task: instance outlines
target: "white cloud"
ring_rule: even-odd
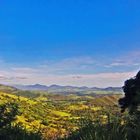
[[[26,78],[17,77],[19,78],[13,78],[9,80],[7,80],[4,82],[11,84],[34,84],[38,83],[48,85],[54,84],[65,85],[82,86],[88,86],[92,87],[95,86],[100,87],[117,86],[122,86],[124,81],[125,80],[132,77],[136,75],[136,72],[134,71],[130,72],[114,73],[104,73],[94,74],[90,74],[82,75],[84,74],[76,75],[42,75],[33,74],[29,76],[28,76],[27,80]]]
[[[45,69],[46,73],[53,74],[69,74],[76,73],[85,72],[89,70],[89,69],[93,69],[96,65],[97,63],[94,58],[90,57],[79,57],[75,58],[69,58],[58,61],[57,62],[51,61],[50,62],[48,61],[40,65],[39,68],[42,69],[43,72]]]
[[[140,56],[140,50],[136,50],[138,51],[132,51],[123,55],[124,56],[120,56],[117,58],[112,60],[112,63],[106,65],[104,66],[109,68],[113,67],[131,67],[138,66],[136,67],[140,66],[140,58],[139,60]]]
[[[36,69],[31,68],[27,67],[15,67],[10,69],[12,70],[12,71],[16,73],[28,73],[26,74],[33,73],[37,73],[39,71]]]
[[[107,72],[107,69],[103,72],[97,73],[95,75],[94,70],[94,69],[98,69],[99,63],[100,65],[100,69],[104,67],[105,66],[101,64],[104,62],[99,62],[93,58],[91,57],[80,57],[76,58],[71,58],[62,60],[58,62],[50,61],[46,62],[33,67],[20,67],[14,66],[6,63],[4,64],[8,67],[7,68],[3,67],[0,68],[0,81],[1,83],[12,84],[34,84],[38,83],[48,85],[55,84],[64,85],[85,86],[95,86],[99,87],[116,86],[122,86],[124,81],[129,78],[135,76],[138,68],[133,71],[127,72],[126,71],[122,72]],[[127,64],[135,62],[135,66],[139,67],[139,61],[138,57],[140,53],[136,53],[136,57],[133,61],[129,61],[131,60],[129,57],[124,59],[123,57],[123,60],[119,58],[119,60],[112,60],[112,63],[110,63],[110,66],[115,67],[120,66],[124,66],[124,64]],[[88,71],[93,71],[92,74]],[[133,54],[135,57],[134,53]]]

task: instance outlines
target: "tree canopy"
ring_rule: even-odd
[[[123,88],[123,90],[125,94],[125,96],[123,98],[119,99],[119,103],[121,107],[122,110],[120,111],[124,112],[126,108],[129,108],[129,110],[131,113],[135,111],[140,103],[140,71],[139,71],[136,76],[125,81]]]

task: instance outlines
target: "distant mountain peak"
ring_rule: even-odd
[[[122,91],[122,88],[120,87],[111,87],[103,88],[91,87],[91,88],[84,86],[80,87],[72,86],[63,86],[54,84],[49,86],[39,84],[35,84],[33,85],[17,85],[13,86],[15,87],[22,90],[36,90],[45,91],[57,93],[58,92],[83,92],[90,91],[90,92],[94,91],[92,92],[97,91],[110,91],[115,92],[119,91],[118,92]]]

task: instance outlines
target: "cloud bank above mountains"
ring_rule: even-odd
[[[139,69],[140,62],[139,57],[140,59],[140,51],[135,51],[123,56],[119,56],[118,58],[114,58],[110,59],[106,58],[106,60],[95,59],[94,57],[87,56],[68,58],[59,61],[55,61],[51,60],[43,62],[40,64],[29,67],[23,67],[12,64],[7,63],[9,62],[0,61],[1,66],[0,71],[0,79],[1,83],[8,84],[34,84],[38,83],[48,85],[55,84],[64,85],[83,86],[87,86],[91,87],[95,86],[99,87],[116,86],[122,86],[124,81],[125,80],[131,77],[135,76],[135,75]]]

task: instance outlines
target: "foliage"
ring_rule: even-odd
[[[12,122],[16,119],[16,115],[19,115],[20,114],[18,110],[18,106],[17,104],[12,102],[13,103],[7,102],[9,103],[1,104],[0,107],[0,139],[5,140],[41,140],[41,137],[39,133],[29,133],[24,129],[18,125],[12,125]]]
[[[108,97],[100,97],[100,100],[95,98],[90,98],[83,100],[79,100],[80,96],[78,99],[72,100],[70,99],[75,98],[68,95],[67,97],[63,96],[52,95],[44,96],[40,95],[33,98],[28,98],[24,96],[25,94],[26,93],[22,92],[24,95],[22,96],[1,92],[0,93],[0,100],[1,104],[7,104],[7,108],[8,107],[8,103],[11,103],[12,107],[14,107],[16,103],[17,105],[18,112],[16,115],[13,120],[11,120],[12,127],[20,126],[18,127],[21,128],[21,131],[27,134],[27,138],[31,133],[31,135],[36,134],[40,136],[44,139],[54,140],[55,139],[64,137],[69,135],[71,132],[76,131],[80,128],[79,122],[82,117],[86,118],[87,114],[91,114],[91,115],[93,119],[94,120],[100,116],[102,118],[104,114],[102,110],[107,110],[104,108],[108,108],[109,104],[114,106],[120,96],[118,95],[112,95]],[[104,107],[100,106],[101,103],[103,105],[107,107]],[[10,135],[13,137],[12,133]],[[66,100],[63,99],[66,98]],[[100,120],[103,121],[105,120]]]
[[[130,113],[132,113],[136,111],[138,106],[140,103],[140,70],[137,75],[136,76],[136,77],[130,79],[125,81],[125,83],[123,87],[123,90],[125,94],[125,97],[120,99],[119,102],[120,106],[121,104],[122,112],[124,112],[126,108],[129,108]]]
[[[18,108],[17,104],[13,103],[5,103],[7,104],[0,105],[0,128],[6,127],[8,125],[13,121],[15,120],[15,117],[18,113]]]
[[[123,89],[125,93],[125,97],[119,99],[119,103],[121,106],[121,111],[125,114],[114,114],[114,112],[112,116],[110,116],[111,112],[105,115],[105,119],[106,121],[104,123],[102,119],[96,120],[98,119],[95,120],[91,118],[84,118],[84,121],[80,122],[82,124],[78,131],[73,132],[67,137],[62,140],[70,140],[116,140],[139,140],[140,138],[140,131],[139,133],[140,125],[139,119],[140,117],[140,106],[139,108],[140,100],[140,70],[136,76],[136,77],[130,79],[126,81],[124,86]],[[124,112],[126,109],[127,107],[129,112]]]
[[[1,129],[0,130],[0,139],[3,140],[42,140],[41,136],[39,132],[38,133],[28,132],[26,131],[28,130],[21,128],[23,127],[16,125],[17,126],[13,126],[9,125],[8,127]]]

